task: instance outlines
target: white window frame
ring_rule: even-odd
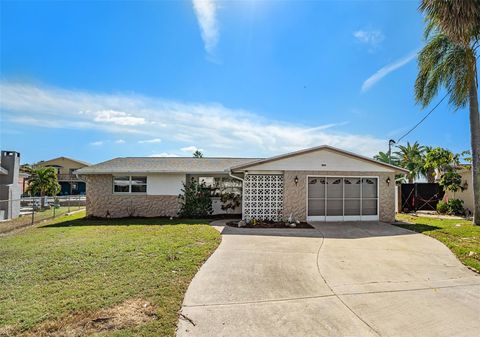
[[[379,221],[380,203],[380,176],[360,176],[320,175],[316,175],[307,175],[305,184],[306,188],[305,190],[306,196],[306,217],[307,221]],[[308,183],[310,178],[356,178],[363,179],[368,178],[377,179],[377,215],[349,215],[345,216],[345,193],[343,190],[343,216],[328,216],[327,211],[327,207],[328,191],[325,185],[325,215],[321,216],[308,216],[309,207],[309,203],[308,192],[309,187]],[[360,185],[360,214],[362,211],[363,189]],[[343,189],[344,187],[344,181],[343,183]]]
[[[146,191],[144,192],[132,192],[132,175],[114,175],[112,178],[112,193],[118,195],[143,195],[147,194],[148,188],[148,176],[144,175],[133,175],[136,177],[145,177],[146,179],[145,188],[146,186]],[[116,192],[115,189],[115,178],[119,178],[117,177],[129,177],[128,183],[129,191],[127,192]]]

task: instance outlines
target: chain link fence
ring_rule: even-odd
[[[83,195],[63,195],[65,196],[45,197],[23,197],[18,199],[0,200],[0,235],[47,220],[53,219],[58,217],[85,209],[86,197]]]

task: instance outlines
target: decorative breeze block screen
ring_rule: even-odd
[[[244,181],[243,196],[243,203],[244,219],[247,220],[255,219],[264,220],[278,221],[282,218],[283,208],[284,180],[283,175],[269,175],[247,174]]]

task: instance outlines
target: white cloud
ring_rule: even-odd
[[[93,141],[95,142],[91,142],[90,145],[95,146],[101,146],[105,143],[102,141]]]
[[[197,151],[197,150],[202,152],[203,150],[204,149],[200,149],[195,146],[191,145],[193,146],[182,147],[181,150],[181,151],[189,153],[193,153]]]
[[[381,30],[358,30],[353,33],[353,35],[356,39],[359,42],[363,44],[369,45],[371,47],[370,51],[373,51],[384,41],[385,37]]]
[[[125,142],[125,140],[121,139],[119,139],[114,142],[117,144],[124,144]]]
[[[212,56],[214,54],[214,50],[218,42],[219,36],[218,29],[218,25],[216,16],[217,12],[217,3],[213,0],[193,0],[192,2],[194,11],[198,21],[200,27],[202,38],[204,42],[204,46],[207,53]]]
[[[111,123],[123,126],[128,126],[141,125],[145,124],[145,119],[141,117],[135,117],[121,111],[107,110],[103,110],[95,112],[95,116],[94,121],[99,122]]]
[[[149,155],[149,157],[180,157],[176,154],[172,153],[162,152],[163,153],[153,154]]]
[[[404,66],[416,58],[418,50],[415,50],[406,56],[387,65],[383,67],[376,72],[366,80],[363,83],[361,89],[362,92],[366,92],[374,85],[383,78],[392,72]]]
[[[216,103],[186,103],[136,95],[91,93],[5,82],[0,82],[0,109],[4,119],[15,123],[34,125],[38,127],[92,130],[100,131],[121,136],[127,133],[143,134],[145,140],[154,139],[161,133],[169,144],[183,144],[187,148],[191,143],[213,155],[230,156],[263,156],[282,153],[318,145],[326,144],[366,155],[372,155],[385,147],[384,141],[369,135],[352,134],[336,131],[335,128],[343,124],[313,125],[294,124],[265,118],[254,113],[239,109],[232,109]],[[125,115],[115,117],[132,117],[146,122],[130,125],[116,125],[94,121],[101,111],[125,112]]]
[[[138,141],[138,143],[142,144],[147,143],[147,144],[150,143],[161,143],[161,139],[157,138],[153,138],[155,139],[143,140]]]

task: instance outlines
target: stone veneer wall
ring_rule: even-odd
[[[169,216],[176,216],[180,207],[178,197],[173,195],[151,195],[141,194],[125,195],[113,194],[113,179],[112,175],[87,175],[85,178],[87,183],[86,204],[86,208],[87,216],[106,217],[108,212],[112,218],[118,218],[131,216],[144,217]]]
[[[285,171],[284,176],[284,207],[283,214],[288,217],[291,213],[299,220],[306,221],[307,194],[306,189],[307,175],[330,176],[379,176],[379,219],[384,222],[391,223],[395,221],[395,182],[394,173],[365,172],[315,171]],[[298,176],[298,186],[294,182],[295,176]],[[387,177],[391,177],[389,186],[386,182]]]

